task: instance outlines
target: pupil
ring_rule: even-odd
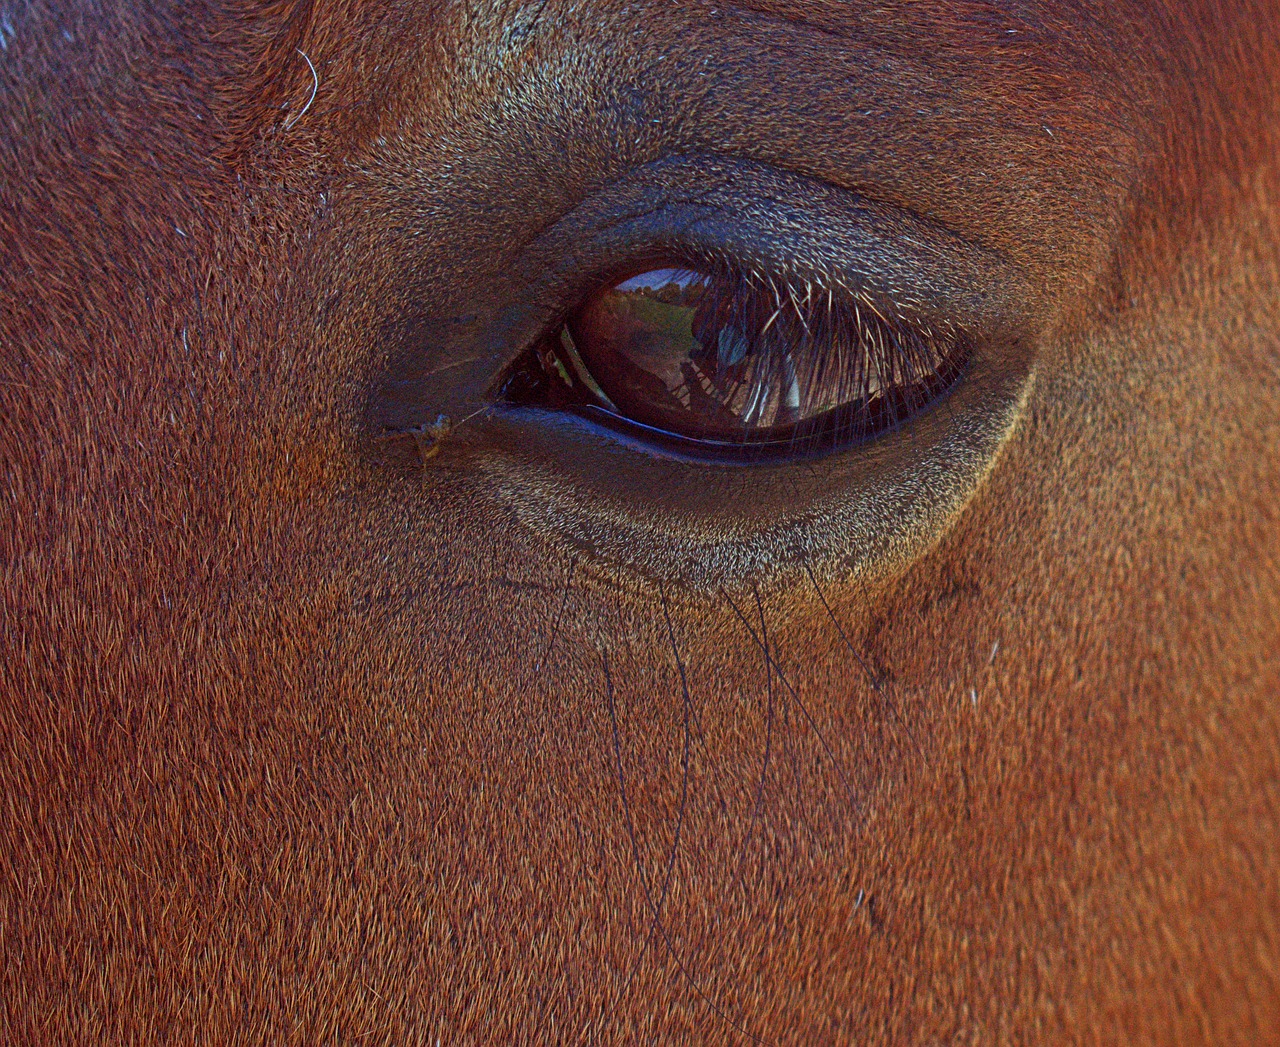
[[[742,435],[794,424],[803,417],[799,378],[788,351],[773,343],[767,355],[752,329],[764,324],[745,313],[734,294],[708,275],[685,269],[658,269],[632,277],[594,296],[568,324],[575,344],[602,390],[628,416],[655,427],[699,435],[703,439],[742,439]]]

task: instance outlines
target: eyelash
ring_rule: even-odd
[[[665,268],[706,282],[697,307],[737,338],[726,356],[721,335],[717,371],[728,360],[740,370],[750,363],[750,384],[715,390],[708,372],[693,367],[704,393],[718,396],[722,404],[759,405],[762,419],[772,394],[775,422],[783,410],[775,391],[788,388],[788,411],[803,418],[782,426],[744,427],[739,435],[718,433],[719,439],[696,439],[622,414],[593,376],[585,348],[577,346],[571,328],[591,299],[590,295],[507,368],[495,393],[499,402],[573,412],[664,450],[696,458],[748,462],[765,458],[809,456],[864,442],[895,428],[938,399],[961,378],[970,356],[970,340],[953,323],[913,315],[866,289],[830,279],[816,281],[747,271],[724,263],[687,260]]]

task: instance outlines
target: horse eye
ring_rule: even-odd
[[[873,437],[895,426],[938,399],[960,376],[966,357],[966,342],[950,324],[915,320],[864,292],[805,283],[765,280],[710,266],[655,268],[624,279],[592,294],[551,333],[514,363],[499,395],[510,403],[576,412],[659,446],[697,457],[742,460],[823,452]]]

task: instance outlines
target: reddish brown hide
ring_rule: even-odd
[[[7,1043],[187,1042],[1262,1043],[1278,1035],[1280,509],[1280,12],[1271,4],[453,3],[302,0],[0,5],[0,459],[4,469],[0,640],[0,1039]],[[977,369],[945,403],[898,432],[814,462],[732,470],[669,462],[588,429],[485,407],[494,379],[614,259],[658,238],[695,235],[727,252],[832,258],[981,327]],[[421,459],[384,433],[475,413]]]

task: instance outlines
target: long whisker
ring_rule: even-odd
[[[741,1035],[758,1044],[768,1043],[744,1028],[728,1016],[695,981],[677,952],[660,917],[661,905],[655,903],[641,856],[626,786],[621,757],[621,748],[612,680],[606,652],[602,647],[601,654],[606,687],[607,704],[611,721],[615,755],[624,819],[645,898],[653,918],[653,926],[661,934],[668,953],[675,962],[682,976],[694,991],[712,1010],[719,1018]],[[624,995],[638,966],[639,956],[622,988]]]
[[[902,728],[919,755],[924,752],[909,726],[901,716],[895,704],[885,688],[885,682],[881,676],[873,672],[858,649],[848,637],[825,597],[807,560],[803,560],[803,566],[824,608],[843,642],[865,674],[873,690],[879,697],[893,720]]]
[[[778,679],[793,699],[818,739],[845,787],[851,806],[856,810],[858,805],[853,785],[843,765],[828,742],[801,698],[797,689],[791,684],[774,656],[756,634],[749,621],[727,593],[722,590],[722,594],[741,622],[752,640],[764,653],[777,675]]]
[[[313,77],[312,89],[308,98],[302,109],[294,116],[288,119],[284,126],[284,130],[288,131],[307,113],[314,101],[319,87],[319,77],[316,69],[311,59],[300,48],[295,48],[296,52],[304,59]]]
[[[687,805],[690,773],[690,752],[692,704],[685,670],[677,648],[664,590],[660,587],[659,592],[669,640],[676,662],[681,682],[684,715],[681,795],[671,849],[669,854],[659,906],[659,912],[665,903],[673,876],[674,866]]]
[[[570,559],[562,589],[562,597],[559,608],[550,628],[546,650],[534,667],[535,672],[539,671],[550,656],[557,636],[558,630],[566,608],[577,558],[575,554]]]
[[[758,588],[752,587],[760,620],[762,641],[765,657],[767,706],[766,711],[766,728],[764,752],[750,823],[739,850],[738,870],[734,882],[741,884],[750,843],[760,816],[764,790],[770,762],[774,716],[773,674],[769,651],[767,628]]]
[[[641,886],[650,910],[655,910],[636,835],[626,785],[621,753],[621,747],[613,683],[606,650],[601,647],[600,651],[605,682],[607,706],[611,722],[616,768],[625,824],[631,844],[637,871],[641,881]],[[620,998],[625,996],[641,961],[651,942],[654,931],[652,925],[644,945],[632,963],[622,987]]]

